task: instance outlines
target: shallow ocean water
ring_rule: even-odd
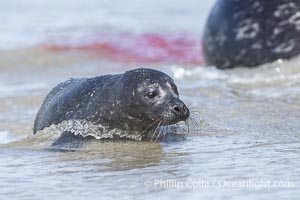
[[[113,31],[154,32],[160,33],[168,31],[174,32],[189,31],[196,34],[201,32],[201,26],[212,2],[208,3],[168,1],[142,4],[132,0],[125,6],[120,1],[120,7],[115,6],[109,1],[94,1],[90,5],[78,0],[71,6],[67,3],[55,1],[39,2],[31,0],[26,3],[22,2],[13,12],[16,1],[1,1],[1,9],[6,8],[8,14],[15,19],[11,24],[2,25],[5,34],[15,43],[4,43],[0,55],[0,144],[0,199],[7,199],[165,199],[177,198],[186,199],[298,199],[300,192],[300,63],[299,58],[288,61],[279,61],[253,69],[238,69],[222,71],[214,67],[168,63],[125,63],[114,61],[85,52],[71,51],[55,52],[46,50],[36,45],[65,34],[84,35],[91,32],[96,32],[104,27]],[[197,107],[204,121],[199,132],[190,135],[185,141],[160,143],[128,141],[118,142],[92,142],[75,151],[61,152],[49,150],[52,135],[32,136],[32,128],[35,115],[44,97],[57,83],[72,77],[89,77],[109,73],[118,73],[140,66],[151,67],[164,71],[174,78],[182,98],[188,105]],[[167,17],[169,12],[178,24],[170,25],[169,30],[161,29],[169,22],[161,20]],[[142,13],[146,16],[142,20],[137,20],[135,16]],[[57,10],[52,15],[43,13],[48,7],[50,11]],[[191,19],[199,17],[199,28],[194,28],[197,23]],[[54,17],[65,19],[57,22],[50,23]],[[82,17],[78,16],[82,5],[86,6],[82,13]],[[28,14],[23,16],[19,9],[25,10]],[[240,183],[249,184],[242,186],[233,185]]]

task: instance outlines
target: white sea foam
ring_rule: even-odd
[[[138,140],[142,140],[142,136],[140,132],[128,132],[117,129],[111,129],[107,127],[100,124],[95,124],[86,120],[65,120],[57,125],[53,124],[51,126],[47,127],[42,130],[37,132],[39,134],[48,134],[50,133],[58,138],[63,132],[68,131],[74,133],[75,135],[79,135],[85,137],[91,136],[95,138],[96,139],[104,139],[113,138],[116,136],[123,138]]]

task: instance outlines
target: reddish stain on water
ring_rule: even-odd
[[[42,45],[47,49],[54,51],[74,51],[72,50],[88,52],[102,56],[103,56],[114,61],[125,62],[150,63],[169,62],[167,63],[185,64],[200,65],[204,63],[200,39],[184,34],[175,35],[147,34],[117,33],[112,34],[98,34],[89,38],[79,38],[71,40],[67,38],[63,39],[63,42],[57,42],[50,44]]]

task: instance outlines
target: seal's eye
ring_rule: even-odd
[[[157,95],[157,93],[155,92],[149,92],[147,95],[148,98],[151,99],[155,98]]]

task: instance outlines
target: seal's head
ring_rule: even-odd
[[[185,121],[189,118],[190,112],[186,105],[179,98],[178,91],[173,79],[164,73],[156,70],[144,68],[139,68],[131,71],[127,71],[122,78],[122,82],[125,93],[121,94],[123,97],[123,103],[122,107],[123,111],[128,114],[128,117],[139,123],[139,127],[145,128],[151,126],[155,127],[174,124],[181,121]]]

